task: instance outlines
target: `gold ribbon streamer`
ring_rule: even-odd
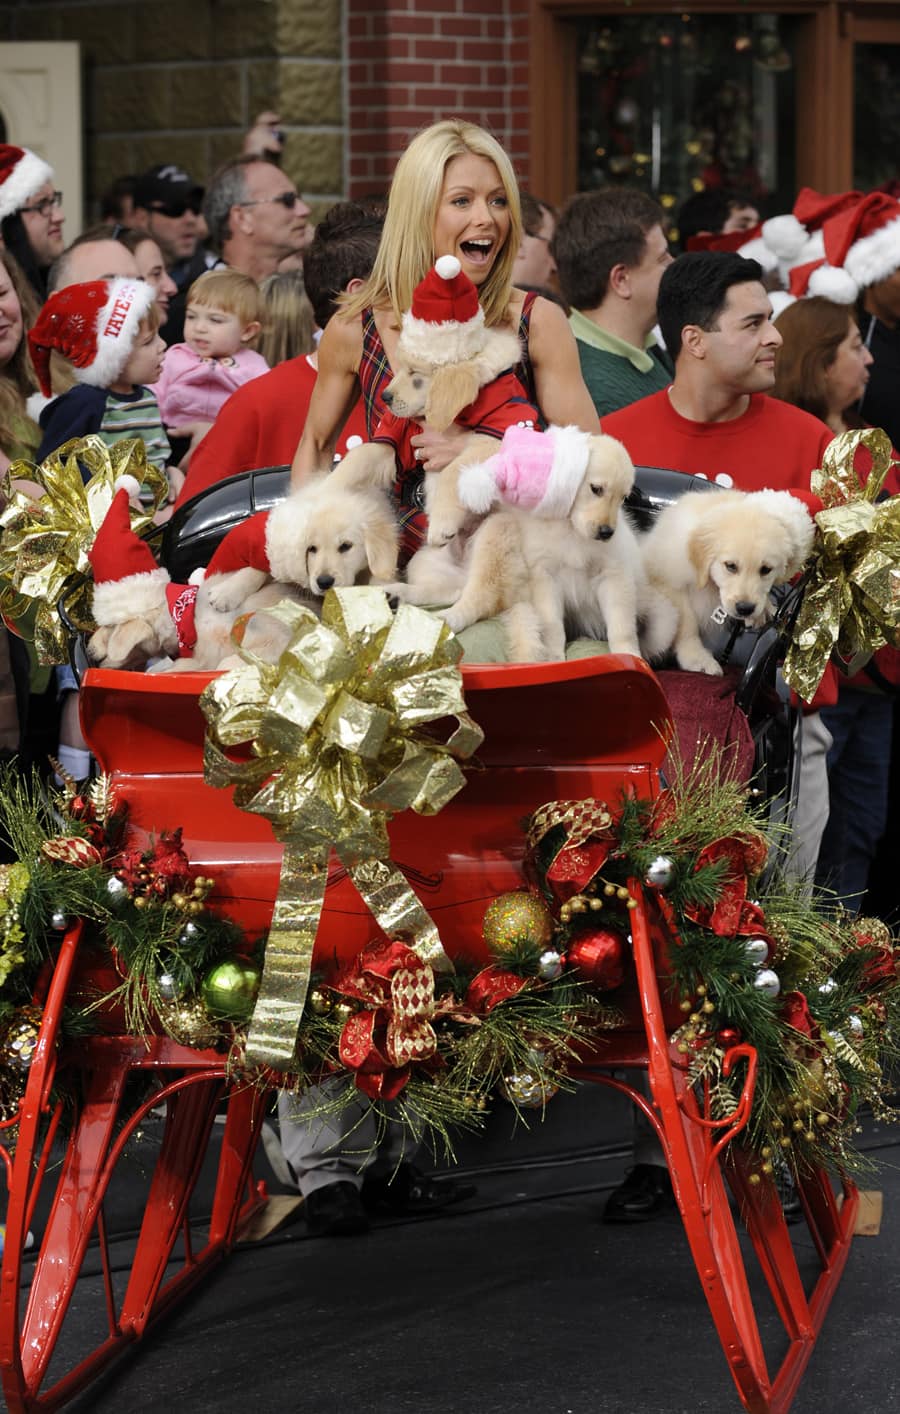
[[[426,611],[403,605],[393,615],[382,590],[361,587],[327,592],[321,622],[307,607],[285,602],[272,611],[289,627],[292,636],[278,663],[271,666],[240,648],[241,665],[211,682],[199,700],[208,722],[204,756],[206,781],[219,787],[233,787],[236,805],[268,818],[285,851],[260,990],[249,1031],[247,1053],[252,1062],[285,1071],[291,1068],[308,987],[331,847],[335,848],[357,890],[387,937],[404,939],[433,969],[453,971],[434,922],[389,856],[388,819],[408,807],[422,814],[436,814],[466,782],[458,762],[474,753],[484,735],[467,714],[458,664],[462,649],[444,623]],[[456,722],[447,743],[420,729],[445,718]],[[250,757],[232,761],[226,750],[250,743]]]
[[[814,697],[834,648],[848,664],[888,644],[900,647],[900,497],[876,501],[893,460],[890,440],[881,429],[859,429],[836,436],[824,453],[822,467],[811,474],[811,489],[826,505],[815,517],[819,533],[809,566],[807,583],[784,663],[784,678],[806,702]],[[854,464],[860,446],[868,450],[872,460],[872,471],[864,485]]]
[[[14,621],[36,605],[34,640],[41,663],[67,662],[66,636],[57,612],[58,599],[83,579],[85,584],[71,595],[67,608],[77,626],[86,631],[95,627],[92,619],[88,553],[113,499],[117,477],[130,474],[152,493],[153,503],[132,514],[132,527],[138,535],[150,527],[157,510],[165,503],[169,491],[164,473],[147,463],[144,443],[139,439],[126,439],[108,448],[97,435],[68,441],[38,467],[21,460],[12,463],[3,479],[2,493],[7,503],[0,516],[0,611]],[[43,489],[39,500],[13,488],[17,479],[37,482]]]

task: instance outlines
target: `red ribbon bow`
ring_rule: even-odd
[[[713,906],[685,905],[685,913],[691,920],[709,928],[720,937],[764,933],[765,919],[762,909],[747,898],[749,877],[758,874],[764,865],[767,853],[767,843],[762,835],[754,833],[727,837],[715,841],[699,852],[694,872],[707,865],[724,859],[727,863],[720,896]]]

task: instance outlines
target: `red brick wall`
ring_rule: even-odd
[[[523,183],[527,185],[529,149],[528,0],[386,0],[378,8],[369,0],[347,0],[348,194],[351,198],[386,192],[396,160],[418,129],[446,116],[462,117],[485,126],[504,144]]]

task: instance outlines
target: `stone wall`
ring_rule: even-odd
[[[344,0],[115,0],[94,4],[83,0],[21,0],[0,5],[0,40],[75,40],[81,44],[84,63],[86,189],[89,216],[101,191],[115,178],[170,159],[183,165],[198,182],[205,182],[216,167],[239,151],[242,138],[258,111],[273,109],[280,113],[286,135],[283,165],[317,212],[345,193]]]

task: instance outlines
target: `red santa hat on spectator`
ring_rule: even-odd
[[[839,303],[853,303],[863,289],[889,276],[900,267],[900,202],[885,193],[873,192],[866,195],[854,191],[830,196],[822,196],[806,188],[800,196],[805,198],[809,224],[820,227],[822,247],[817,257],[798,261],[790,271],[790,290],[794,295],[820,295]]]
[[[590,435],[575,426],[549,428],[545,434],[529,428],[511,427],[504,434],[499,452],[482,462],[461,468],[458,484],[458,493],[461,503],[475,513],[484,514],[498,501],[530,510],[543,517],[561,517],[569,514],[588,464]]]
[[[146,316],[155,298],[155,290],[144,281],[132,278],[115,278],[71,285],[50,295],[28,337],[34,367],[43,393],[51,397],[50,356],[54,348],[71,363],[76,381],[103,388],[115,382],[128,360],[142,319]]]
[[[459,259],[449,254],[438,258],[433,267],[415,289],[410,310],[403,315],[401,337],[404,353],[408,358],[425,360],[430,364],[446,364],[460,362],[477,355],[485,345],[484,314],[479,302],[477,288],[462,271]]]
[[[53,169],[41,158],[31,150],[8,144],[0,144],[0,221],[16,213],[47,183],[55,180]]]
[[[112,626],[150,613],[166,602],[166,587],[170,581],[169,573],[158,565],[149,547],[131,528],[129,496],[139,493],[140,487],[135,477],[123,476],[116,481],[118,489],[88,554],[94,577],[93,614],[98,626]]]
[[[762,238],[762,226],[758,224],[750,229],[735,232],[721,233],[701,232],[688,238],[686,247],[688,251],[715,251],[740,254],[744,258],[755,259],[767,273],[778,268],[778,259]]]

